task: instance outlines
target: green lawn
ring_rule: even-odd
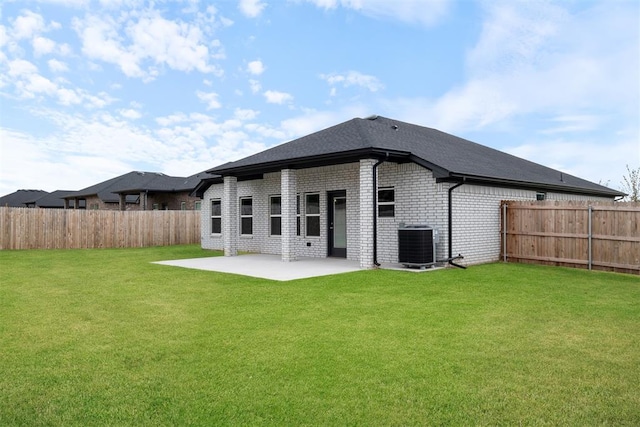
[[[525,265],[496,264],[418,274],[394,271],[365,271],[286,283],[151,264],[150,261],[212,255],[194,246],[118,250],[0,251],[0,426],[77,425],[592,425],[640,425],[640,280],[637,276]]]

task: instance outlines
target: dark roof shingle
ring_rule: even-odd
[[[468,179],[472,181],[560,190],[593,195],[620,196],[620,192],[556,170],[441,131],[379,116],[364,119],[356,118],[280,145],[248,157],[213,168],[210,173],[239,175],[275,171],[283,167],[307,167],[322,160],[328,164],[349,162],[356,158],[381,157],[390,152],[390,160],[411,160],[432,170],[437,178],[444,180]]]

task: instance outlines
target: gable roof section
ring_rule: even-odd
[[[124,189],[145,188],[151,182],[164,174],[152,172],[142,172],[134,171],[123,175],[110,179],[75,192],[70,193],[64,198],[81,198],[96,195],[104,202],[119,203],[119,196],[116,192]],[[126,196],[126,202],[131,203],[135,202],[138,198],[138,194]]]
[[[385,158],[391,161],[401,162],[411,161],[432,170],[437,179],[445,181],[461,181],[547,190],[554,190],[609,197],[622,196],[623,193],[509,154],[433,129],[378,116],[365,119],[356,118],[269,149],[251,156],[210,169],[209,173],[239,176],[271,172],[286,168],[300,168],[352,162],[362,158]]]
[[[176,192],[187,192],[191,193],[199,184],[204,179],[211,177],[211,175],[206,172],[199,172],[199,173],[186,177],[174,177],[160,174],[148,181],[144,182],[144,187],[130,187],[114,190],[114,193],[133,194],[137,194],[144,191],[155,192],[175,193]]]
[[[27,207],[27,203],[33,202],[38,199],[50,193],[42,190],[34,190],[22,189],[12,193],[8,194],[4,196],[0,197],[0,207]]]
[[[56,190],[32,201],[28,204],[41,208],[64,208],[64,198],[69,195],[75,192],[68,190]],[[80,207],[84,207],[84,202],[80,201]]]
[[[140,192],[146,191],[153,192],[165,192],[169,193],[178,192],[191,192],[198,184],[204,175],[209,176],[204,172],[199,173],[188,177],[178,177],[168,176],[162,173],[133,171],[126,174],[110,179],[75,192],[70,192],[63,198],[84,198],[90,196],[96,195],[104,202],[119,203],[119,194],[126,194],[126,203],[133,203],[137,201]]]

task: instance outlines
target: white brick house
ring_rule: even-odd
[[[235,256],[239,251],[280,254],[284,261],[294,261],[300,257],[318,257],[337,256],[359,261],[361,268],[373,268],[377,263],[398,263],[398,228],[400,224],[428,224],[439,232],[436,258],[443,261],[461,253],[467,265],[498,260],[500,247],[500,200],[534,200],[542,197],[552,200],[610,200],[622,194],[613,190],[439,131],[376,116],[368,119],[354,119],[251,156],[210,170],[214,177],[202,181],[196,192],[202,199],[202,244],[204,248],[224,250],[225,256]]]

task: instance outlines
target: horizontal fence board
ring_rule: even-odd
[[[501,205],[507,209],[501,209],[502,218],[501,259],[519,262],[536,262],[546,264],[584,267],[598,269],[637,274],[640,272],[640,203],[561,201],[503,201]],[[589,260],[589,240],[591,245],[591,260]]]
[[[630,212],[640,212],[640,207],[629,207],[627,208],[623,207],[619,208],[612,206],[601,206],[593,205],[592,208],[593,211],[607,211]],[[558,210],[558,206],[552,205],[537,206],[533,205],[512,205],[509,207],[513,209],[532,210]],[[588,210],[588,206],[567,206],[560,209],[569,211],[573,210],[577,211]]]
[[[69,249],[159,246],[200,243],[200,211],[180,211],[176,210],[150,211],[127,211],[44,209],[16,208],[0,207],[0,249]]]

